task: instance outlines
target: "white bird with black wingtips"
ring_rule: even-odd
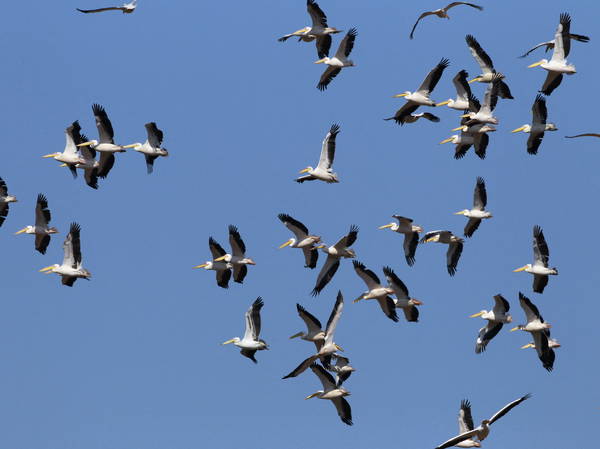
[[[533,283],[533,291],[542,294],[549,280],[549,275],[558,275],[558,271],[556,267],[549,268],[549,249],[545,239],[543,231],[541,227],[536,224],[533,228],[533,248],[534,260],[533,264],[528,264],[512,271],[517,272],[526,271],[534,276]]]
[[[433,231],[427,232],[420,242],[421,243],[437,242],[440,243],[447,244],[448,248],[446,256],[447,264],[447,270],[450,276],[454,276],[457,270],[457,266],[463,249],[463,239],[456,236],[450,231],[444,230]]]
[[[50,235],[58,232],[57,228],[48,226],[51,219],[51,214],[46,196],[42,194],[38,194],[36,203],[35,214],[35,225],[29,225],[16,232],[15,235],[24,233],[32,235],[35,235],[35,249],[42,254],[45,254],[51,239]]]
[[[495,303],[491,311],[483,310],[470,316],[470,318],[482,317],[481,318],[488,321],[486,325],[479,330],[479,332],[476,344],[475,352],[479,354],[486,350],[486,348],[489,343],[500,331],[505,323],[509,323],[512,322],[512,317],[507,313],[510,309],[510,304],[502,295],[498,294],[494,296]]]
[[[367,286],[368,290],[352,302],[356,303],[361,300],[365,300],[376,299],[379,304],[381,309],[386,316],[394,322],[398,322],[398,317],[396,311],[396,306],[394,301],[389,295],[394,295],[394,290],[390,287],[383,286],[377,275],[371,270],[366,268],[364,264],[354,259],[353,264],[355,271]]]
[[[253,259],[246,257],[246,247],[237,227],[233,225],[229,225],[229,240],[232,252],[233,253],[227,253],[213,260],[213,262],[219,262],[223,261],[229,264],[233,267],[233,274],[234,282],[242,284],[247,274],[247,265],[256,265]]]
[[[542,95],[538,94],[532,106],[532,124],[526,124],[512,131],[512,133],[522,132],[530,134],[527,141],[527,152],[532,155],[536,155],[541,144],[545,131],[556,131],[558,129],[554,123],[547,123],[547,117],[548,113],[545,99]]]
[[[307,175],[300,177],[295,180],[299,183],[302,183],[306,181],[319,180],[329,183],[338,183],[339,181],[337,173],[334,173],[332,167],[335,155],[336,145],[336,139],[337,135],[340,131],[340,126],[336,124],[333,124],[323,141],[319,161],[316,168],[309,166],[299,172],[300,174],[307,173]]]
[[[391,217],[396,219],[398,223],[393,222],[379,227],[380,230],[389,228],[393,232],[399,233],[404,235],[404,240],[403,247],[406,261],[409,266],[413,265],[415,261],[416,248],[417,248],[419,240],[419,233],[423,232],[423,228],[421,226],[413,225],[413,220],[409,218],[398,215],[394,215]]]
[[[18,201],[16,197],[12,195],[8,194],[7,186],[4,180],[0,177],[0,225],[1,227],[5,220],[8,215],[9,209],[9,203]]]
[[[240,353],[251,360],[256,364],[255,352],[269,349],[267,343],[259,337],[261,330],[261,318],[260,313],[264,303],[261,297],[258,297],[246,312],[245,315],[245,332],[243,338],[236,337],[221,344],[225,345],[233,343],[237,347],[241,348]]]
[[[418,322],[419,312],[416,306],[423,305],[423,302],[417,299],[410,297],[408,289],[404,283],[395,273],[390,267],[384,267],[383,271],[390,288],[392,289],[396,297],[394,300],[395,307],[403,310],[405,317],[408,322]]]
[[[209,239],[209,247],[212,257],[212,261],[207,261],[203,264],[192,267],[196,269],[203,268],[206,270],[212,270],[216,272],[216,280],[219,287],[227,289],[229,286],[229,282],[231,275],[232,264],[224,261],[216,261],[227,254],[221,245],[211,237]]]
[[[287,214],[282,213],[277,216],[283,224],[294,234],[295,238],[290,239],[279,246],[280,249],[288,246],[291,248],[297,248],[303,251],[305,259],[305,267],[312,269],[316,267],[318,256],[318,252],[315,245],[319,243],[321,240],[320,236],[310,235],[308,229],[304,224]]]
[[[330,58],[326,56],[314,63],[319,64],[323,63],[329,65],[322,75],[317,86],[318,89],[322,91],[326,90],[331,81],[346,67],[351,67],[355,66],[354,62],[348,58],[354,46],[355,40],[358,34],[356,28],[351,28],[342,40],[334,57]]]
[[[461,1],[457,1],[449,4],[443,8],[435,9],[437,10],[423,12],[419,17],[413,27],[410,34],[410,39],[413,39],[415,30],[420,20],[428,16],[433,15],[442,18],[450,19],[448,14],[448,10],[454,7],[461,5],[465,5],[479,10],[483,10],[483,7],[475,4]]]
[[[316,392],[306,397],[305,399],[310,399],[314,397],[317,397],[321,399],[331,400],[335,407],[342,422],[348,425],[353,425],[351,410],[351,407],[344,397],[350,395],[350,392],[336,383],[330,373],[329,373],[321,366],[316,363],[310,365],[311,370],[315,373],[322,383],[323,389]]]
[[[471,237],[478,228],[482,220],[492,218],[492,215],[489,211],[485,210],[487,203],[487,196],[484,178],[478,177],[476,181],[476,185],[474,190],[473,205],[472,209],[465,209],[454,214],[457,215],[463,215],[469,218],[469,219],[464,229],[464,233],[465,237]]]
[[[147,173],[150,174],[153,172],[154,161],[159,157],[167,157],[169,154],[168,150],[162,147],[162,144],[164,136],[163,131],[158,128],[155,122],[149,122],[144,125],[147,132],[147,140],[143,143],[135,143],[132,148],[136,151],[144,154],[147,168]]]

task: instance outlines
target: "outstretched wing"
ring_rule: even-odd
[[[336,139],[337,134],[340,132],[340,126],[337,124],[333,124],[330,129],[330,130],[324,139],[322,143],[322,147],[318,164],[318,167],[324,170],[330,170],[333,164],[334,158],[335,157]]]
[[[531,394],[527,394],[522,397],[510,403],[505,406],[491,417],[489,421],[489,425],[491,425],[505,415],[511,410],[518,405],[531,397]]]

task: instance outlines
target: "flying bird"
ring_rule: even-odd
[[[354,44],[357,34],[356,28],[351,28],[341,42],[333,58],[325,56],[314,63],[319,64],[323,63],[328,65],[328,66],[322,75],[317,86],[319,90],[324,91],[335,77],[341,72],[342,68],[355,66],[354,62],[348,58],[354,46]]]
[[[502,295],[498,294],[494,296],[495,303],[491,311],[483,310],[470,316],[470,318],[480,317],[485,320],[487,320],[487,324],[480,329],[476,343],[475,352],[478,354],[484,352],[489,343],[499,332],[502,328],[504,323],[508,323],[512,322],[512,317],[507,313],[510,309],[510,304]]]
[[[388,228],[392,231],[397,233],[404,234],[404,241],[403,245],[406,262],[410,266],[414,266],[416,250],[419,240],[419,233],[423,232],[423,228],[420,226],[413,225],[413,220],[409,218],[398,215],[394,215],[391,217],[396,219],[398,223],[393,222],[379,227],[379,230]]]
[[[38,194],[35,212],[35,225],[29,225],[15,233],[17,235],[23,233],[35,235],[35,249],[42,254],[45,254],[51,239],[50,235],[58,232],[57,228],[48,226],[51,219],[51,213],[48,207],[47,198],[42,194]]]
[[[216,261],[227,254],[226,252],[218,242],[211,237],[209,239],[209,247],[212,257],[212,261],[208,261],[203,264],[193,267],[197,269],[202,267],[206,270],[212,270],[216,271],[216,277],[217,285],[225,289],[229,287],[229,281],[231,277],[231,272],[232,264],[222,261]]]
[[[305,259],[305,267],[312,269],[316,267],[318,256],[318,252],[315,245],[322,240],[319,236],[310,235],[307,227],[302,223],[290,216],[290,215],[281,213],[277,216],[283,224],[294,234],[295,238],[292,238],[279,246],[280,249],[289,246],[292,248],[298,248],[303,251]]]
[[[435,231],[431,231],[425,234],[425,236],[421,239],[420,243],[436,242],[446,244],[448,244],[448,248],[446,256],[447,262],[447,270],[450,276],[454,276],[457,270],[457,265],[463,249],[463,239],[453,235],[451,231],[443,230],[439,230]]]
[[[332,359],[335,359],[335,364],[331,365],[324,366],[328,371],[336,373],[335,383],[338,387],[342,385],[351,375],[356,369],[350,365],[350,362],[348,358],[338,354],[332,355]]]
[[[297,303],[296,306],[298,314],[307,327],[307,332],[299,332],[288,338],[292,339],[300,337],[303,340],[312,342],[316,345],[317,354],[322,347],[325,341],[325,331],[322,330],[321,322],[313,315],[304,308],[304,307]]]
[[[489,82],[484,95],[483,103],[480,104],[478,100],[472,94],[469,98],[469,111],[461,117],[466,118],[470,118],[462,126],[470,127],[477,124],[498,124],[499,120],[492,114],[497,104],[499,88],[501,80],[500,76],[497,74],[493,74],[492,80]]]
[[[469,99],[472,95],[471,89],[467,79],[469,75],[466,70],[461,70],[453,79],[452,81],[455,87],[457,94],[456,99],[449,99],[440,103],[437,103],[436,106],[448,105],[448,107],[457,110],[465,110],[469,108]]]
[[[533,248],[534,260],[533,264],[528,264],[512,271],[517,272],[525,271],[534,275],[533,284],[533,291],[542,294],[549,280],[548,275],[558,275],[558,271],[556,267],[550,268],[548,267],[549,255],[549,249],[544,236],[543,231],[539,226],[535,225],[533,229]]]
[[[145,157],[147,169],[147,173],[150,174],[153,172],[154,161],[159,157],[167,157],[169,154],[168,150],[162,147],[163,137],[163,131],[158,128],[155,122],[149,122],[144,125],[147,132],[147,140],[143,143],[136,143],[131,147],[136,151],[142,153]]]
[[[242,283],[247,274],[247,265],[255,265],[255,262],[250,258],[246,257],[246,247],[237,227],[233,225],[229,225],[229,240],[232,251],[232,253],[227,253],[213,260],[213,262],[219,262],[223,261],[232,266],[233,268],[233,274],[234,282]]]
[[[418,322],[419,312],[416,306],[419,306],[423,304],[421,301],[414,298],[410,298],[408,289],[405,285],[390,267],[384,267],[383,271],[390,288],[392,289],[396,297],[394,301],[395,307],[403,310],[405,317],[408,322]]]
[[[473,35],[466,35],[466,41],[472,55],[480,67],[482,72],[482,74],[468,82],[470,83],[475,82],[490,83],[495,77],[496,72],[492,61],[488,54],[483,49]],[[504,99],[513,99],[508,85],[500,79],[498,87],[498,95]],[[499,78],[504,78],[503,74],[499,73]]]
[[[133,13],[137,5],[137,0],[132,0],[130,3],[126,3],[119,7],[106,7],[97,9],[89,10],[85,10],[77,8],[77,10],[83,13],[97,13],[106,11],[117,10],[121,11],[126,14]]]
[[[450,19],[447,13],[448,10],[456,6],[463,5],[469,6],[479,10],[483,10],[483,7],[472,3],[457,1],[458,2],[453,2],[442,8],[431,11],[427,11],[422,13],[417,20],[412,29],[410,35],[410,39],[413,39],[415,30],[420,20],[426,17],[431,15],[435,15],[440,18]]]
[[[465,399],[466,400],[462,400],[458,417],[459,430],[459,434],[462,434],[466,432],[472,431],[474,428],[473,420],[471,410],[471,405],[469,401]],[[467,448],[477,447],[481,447],[481,443],[472,438],[468,438],[455,445],[456,447]]]
[[[57,152],[41,156],[44,158],[52,158],[60,162],[63,162],[70,170],[74,178],[77,178],[76,165],[83,162],[78,153],[78,148],[76,145],[83,142],[81,135],[81,127],[78,121],[75,121],[65,130],[66,142],[63,152]]]
[[[487,203],[487,196],[484,178],[478,177],[476,181],[476,185],[474,190],[473,203],[473,207],[470,209],[465,209],[454,214],[457,215],[463,215],[469,218],[469,219],[464,229],[464,233],[465,237],[471,237],[478,228],[482,220],[492,218],[492,215],[489,211],[485,210]]]
[[[16,197],[8,194],[7,186],[4,180],[0,177],[0,227],[4,223],[9,211],[9,203],[18,201]]]
[[[310,399],[314,397],[317,397],[321,399],[331,400],[335,407],[342,422],[348,425],[353,425],[350,405],[344,397],[350,395],[350,392],[336,383],[330,373],[329,373],[321,366],[316,363],[310,365],[311,370],[315,373],[322,383],[323,389],[316,392],[306,397],[305,399]]]
[[[439,117],[435,116],[435,115],[428,112],[423,112],[421,113],[415,114],[411,114],[405,117],[404,119],[404,123],[414,123],[421,119],[425,119],[432,122],[436,123],[440,122],[440,121]]]
[[[302,183],[306,181],[321,180],[330,183],[338,183],[339,181],[337,173],[334,173],[332,167],[334,159],[336,146],[336,139],[337,135],[340,131],[340,126],[336,124],[333,124],[324,139],[322,145],[319,162],[316,168],[309,166],[299,172],[300,174],[309,173],[296,179],[297,183]]]
[[[461,119],[461,125],[451,131],[461,131],[461,135],[452,135],[451,137],[440,142],[440,144],[451,142],[455,144],[455,152],[454,157],[456,160],[461,159],[465,156],[470,147],[473,146],[475,154],[482,160],[486,158],[486,151],[489,144],[488,132],[495,132],[496,128],[487,123],[478,123],[471,125],[466,125],[471,122],[471,118],[472,114],[476,114],[481,108],[478,101],[473,97],[469,100],[473,105],[471,109],[464,114]]]
[[[98,189],[98,173],[100,164],[95,159],[96,155],[96,151],[89,146],[84,146],[79,148],[79,161],[75,166],[75,168],[84,170],[84,178],[87,185],[94,189]],[[79,138],[84,142],[88,140],[84,134],[80,134]]]
[[[556,131],[558,129],[554,123],[547,123],[547,113],[546,100],[542,95],[538,94],[532,106],[532,125],[526,124],[512,131],[512,133],[522,132],[530,134],[527,141],[527,152],[532,155],[536,155],[543,139],[545,131]]]
[[[233,343],[237,347],[241,348],[240,353],[254,362],[257,363],[255,356],[256,351],[269,350],[267,343],[259,337],[261,329],[261,319],[260,312],[264,304],[262,298],[258,297],[246,312],[245,315],[245,332],[243,338],[236,337],[221,344],[225,345]]]
[[[572,136],[564,136],[567,138],[571,138],[586,137],[596,137],[600,138],[600,134],[596,133],[582,133],[584,134],[580,134]]]
[[[355,298],[354,303],[363,300],[376,299],[385,315],[394,322],[398,322],[398,317],[396,311],[396,305],[394,301],[389,295],[394,294],[394,290],[390,287],[383,286],[377,275],[371,270],[366,268],[365,265],[358,261],[354,260],[353,264],[355,271],[360,278],[364,281],[367,286],[368,290],[356,299]]]
[[[541,47],[545,47],[545,52],[547,52],[555,47],[555,39],[538,44],[519,57],[520,58],[524,58],[537,49]],[[590,38],[588,36],[575,34],[570,32],[570,39],[573,40],[585,43],[589,42]]]

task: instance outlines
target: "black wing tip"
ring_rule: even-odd
[[[444,57],[445,58],[442,58],[438,64],[438,67],[444,68],[444,69],[448,67],[450,65],[450,61],[449,59]]]
[[[485,181],[483,177],[479,176],[476,178],[476,182],[478,186],[482,186],[485,187]]]
[[[320,288],[315,287],[311,292],[310,295],[314,297],[318,296],[320,293],[322,289]]]
[[[347,32],[347,36],[356,37],[358,34],[357,28],[356,27],[353,27]]]
[[[355,269],[359,269],[364,270],[366,269],[365,265],[361,262],[357,260],[353,260],[352,262]]]
[[[284,223],[289,221],[293,218],[289,215],[284,213],[280,213],[279,215],[278,213],[278,218]]]
[[[81,227],[79,223],[75,222],[72,222],[70,225],[70,232],[73,233],[78,233],[81,231]]]
[[[409,256],[405,256],[406,261],[408,265],[412,267],[414,264],[416,260],[414,257]]]
[[[455,276],[457,269],[456,268],[451,266],[447,266],[447,270],[450,276]]]
[[[47,198],[44,194],[40,193],[39,193],[37,197],[37,202],[47,202]]]
[[[523,401],[528,399],[532,397],[532,393],[528,393],[524,395],[521,399],[522,401],[523,399]]]
[[[546,97],[540,93],[536,94],[535,103],[541,103],[545,104],[546,102]]]
[[[211,245],[218,244],[218,243],[211,235],[209,238],[209,245]]]
[[[350,231],[348,232],[353,233],[358,233],[359,231],[359,227],[357,225],[353,224],[350,227]]]
[[[101,114],[105,113],[105,110],[102,105],[98,104],[99,103],[94,103],[92,106],[93,113],[96,115],[97,114]]]
[[[469,46],[474,46],[479,45],[476,39],[473,35],[469,34],[467,34],[465,38],[466,41]]]
[[[571,17],[569,13],[565,12],[564,12],[560,14],[560,23],[564,25],[566,24],[570,24],[571,20]]]
[[[469,74],[468,73],[465,69],[463,69],[459,71],[457,75],[458,75],[462,78],[468,78]]]
[[[261,296],[258,296],[256,300],[255,300],[252,305],[254,309],[255,308],[259,309],[263,307],[264,306],[264,302]]]
[[[239,235],[239,232],[237,226],[233,225],[229,225],[228,228],[228,230],[230,234],[234,234]]]
[[[341,421],[350,426],[354,425],[353,424],[353,421],[351,419],[347,418],[342,418]]]
[[[533,229],[533,233],[535,237],[539,237],[539,236],[543,235],[543,229],[538,225],[534,225]]]
[[[336,123],[333,123],[331,127],[329,133],[332,135],[337,135],[340,131],[340,125]]]

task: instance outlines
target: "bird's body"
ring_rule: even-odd
[[[342,422],[348,425],[353,425],[350,404],[344,399],[345,396],[349,396],[351,394],[347,390],[336,383],[331,375],[321,366],[316,363],[310,365],[311,370],[318,376],[324,388],[306,397],[305,399],[309,399],[315,397],[322,399],[331,400],[335,407]]]
[[[224,262],[233,268],[233,274],[234,282],[242,283],[247,273],[247,265],[255,265],[253,259],[246,257],[246,246],[236,226],[230,225],[228,229],[229,231],[229,240],[232,252],[224,254],[213,260],[213,262]]]
[[[0,177],[0,225],[1,227],[5,220],[8,215],[9,209],[9,203],[18,201],[16,197],[12,195],[8,194],[7,186],[4,180]]]
[[[466,35],[466,42],[472,55],[480,67],[482,72],[480,75],[468,82],[470,83],[474,82],[489,83],[497,79],[498,87],[498,94],[500,98],[509,99],[513,99],[508,85],[503,81],[504,75],[496,71],[492,61],[488,54],[483,49],[473,35]]]
[[[394,301],[389,295],[394,294],[394,290],[390,287],[384,287],[375,273],[371,270],[366,268],[365,265],[360,262],[355,260],[353,263],[355,271],[360,278],[364,281],[367,286],[368,290],[358,297],[355,301],[374,299],[379,303],[381,309],[386,316],[394,322],[398,322],[398,317],[396,311],[396,305]]]
[[[454,214],[459,215],[463,215],[469,219],[464,229],[464,233],[465,237],[471,237],[478,228],[482,220],[492,218],[492,215],[489,211],[485,210],[487,203],[487,196],[485,182],[482,177],[478,177],[474,191],[473,207],[470,209],[465,209]]]
[[[409,218],[398,215],[391,216],[396,219],[399,223],[393,222],[379,227],[379,229],[384,229],[389,228],[390,230],[404,235],[404,241],[403,245],[406,262],[410,266],[414,265],[416,250],[419,240],[419,233],[423,232],[423,228],[421,226],[413,225],[413,220]]]
[[[315,343],[317,354],[323,345],[324,344],[326,335],[319,320],[299,304],[296,304],[298,313],[300,317],[305,323],[307,327],[307,332],[299,332],[291,336],[290,339],[299,337],[303,340]]]
[[[494,296],[495,303],[493,309],[489,311],[484,310],[470,316],[471,318],[480,317],[488,322],[485,326],[480,329],[476,344],[475,351],[477,353],[482,353],[486,348],[488,344],[499,332],[502,328],[504,323],[512,322],[512,317],[507,313],[510,309],[510,305],[506,299],[500,294]]]
[[[471,91],[470,86],[467,80],[468,74],[465,70],[461,70],[453,79],[453,83],[455,87],[457,94],[456,99],[449,99],[443,102],[435,104],[439,107],[440,106],[447,105],[449,108],[462,111],[469,108],[469,99],[472,95]]]
[[[86,162],[79,156],[77,144],[82,143],[83,141],[80,133],[81,128],[77,120],[65,129],[66,144],[63,152],[59,152],[48,154],[41,157],[46,158],[52,158],[67,165],[75,178],[77,176],[76,169],[76,165]]]
[[[335,155],[336,143],[336,137],[340,130],[339,125],[333,124],[323,141],[319,161],[316,168],[309,166],[302,170],[299,174],[307,173],[307,175],[297,178],[296,181],[300,183],[313,180],[321,180],[330,183],[338,183],[339,181],[337,174],[333,172],[332,167]]]
[[[168,150],[162,147],[163,133],[157,126],[155,122],[151,122],[144,124],[147,132],[147,140],[143,143],[136,143],[131,147],[136,151],[142,153],[145,157],[147,169],[147,173],[149,174],[153,172],[153,165],[155,160],[159,157],[167,157],[169,154]]]
[[[16,235],[23,233],[33,235],[35,235],[35,249],[42,254],[45,254],[47,248],[50,242],[50,235],[59,232],[55,227],[50,227],[49,223],[51,220],[51,213],[48,207],[47,198],[42,194],[38,194],[35,212],[35,225],[30,225],[16,232]]]
[[[241,349],[240,353],[254,362],[254,363],[258,363],[254,356],[257,351],[269,349],[267,343],[259,337],[261,329],[261,321],[260,312],[264,304],[262,298],[258,297],[246,312],[245,315],[245,332],[243,338],[236,337],[223,343],[223,345],[234,343],[233,344]]]
[[[410,297],[408,289],[405,285],[390,267],[384,267],[383,271],[389,286],[393,291],[396,297],[394,300],[395,307],[402,309],[406,319],[409,322],[418,322],[419,312],[416,306],[419,306],[423,304],[421,301]]]
[[[532,124],[526,124],[512,131],[512,133],[522,132],[529,133],[529,137],[527,141],[527,152],[532,155],[536,155],[546,131],[556,131],[558,129],[554,123],[547,123],[547,112],[546,101],[543,96],[538,94],[532,107]]]
[[[548,266],[549,258],[549,249],[544,237],[543,230],[537,224],[533,229],[533,242],[534,264],[528,264],[512,271],[517,272],[524,271],[534,275],[533,284],[533,291],[542,294],[549,280],[548,275],[558,275],[558,271],[556,267],[551,268]]]
[[[336,378],[335,383],[338,387],[342,385],[350,376],[356,369],[350,365],[350,362],[348,358],[337,354],[332,355],[332,359],[335,359],[335,364],[329,364],[326,366],[324,366],[328,371],[336,373]]]
[[[291,248],[297,248],[303,251],[305,258],[305,268],[315,268],[318,260],[318,252],[315,245],[322,240],[319,236],[310,235],[306,226],[289,215],[285,214],[279,214],[278,217],[283,224],[295,235],[295,238],[290,239],[278,247],[281,249],[287,246]]]
[[[351,28],[341,42],[335,54],[331,59],[327,56],[323,57],[314,63],[319,64],[323,63],[328,66],[320,78],[317,88],[322,91],[326,89],[332,80],[341,72],[342,68],[355,66],[354,62],[348,58],[353,48],[357,34],[356,28]]]
[[[137,6],[137,0],[133,0],[130,2],[126,3],[121,6],[117,7],[107,7],[90,10],[85,10],[77,8],[78,11],[84,13],[96,13],[115,10],[116,11],[120,11],[125,14],[133,13]]]
[[[454,276],[457,270],[457,265],[463,250],[463,239],[456,236],[451,232],[446,230],[440,230],[434,231],[427,232],[420,242],[421,243],[435,242],[447,244],[448,248],[446,256],[447,262],[447,270],[450,276]]]
[[[341,258],[355,258],[356,256],[355,251],[349,248],[351,247],[357,239],[358,227],[352,224],[348,233],[344,236],[333,246],[320,245],[316,248],[321,250],[327,254],[327,258],[317,278],[316,284],[312,292],[313,297],[314,296],[318,295],[331,280],[339,268]]]
[[[212,257],[212,261],[207,261],[203,264],[193,267],[196,268],[203,268],[206,270],[212,270],[216,272],[216,277],[217,285],[222,288],[228,288],[231,275],[232,264],[224,261],[216,261],[227,254],[219,243],[211,237],[209,239],[209,247]]]
[[[448,14],[448,10],[456,6],[463,5],[469,6],[479,10],[483,10],[483,7],[472,3],[458,1],[451,3],[444,7],[431,11],[427,11],[422,13],[417,20],[412,29],[409,37],[413,40],[415,30],[420,20],[428,16],[432,16],[434,15],[440,18],[450,19]]]

